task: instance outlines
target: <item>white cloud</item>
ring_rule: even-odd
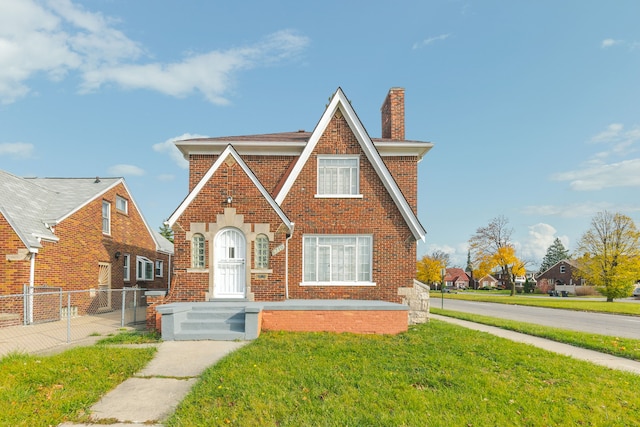
[[[524,243],[520,244],[520,256],[523,260],[527,260],[537,265],[542,259],[546,253],[547,249],[549,248],[556,238],[559,238],[565,247],[569,247],[569,240],[568,236],[557,236],[556,234],[557,230],[551,225],[544,223],[539,223],[528,227],[528,238]]]
[[[156,177],[159,180],[157,181],[165,182],[169,182],[174,180],[175,179],[175,175],[171,174],[161,174]]]
[[[412,47],[413,50],[418,49],[429,45],[435,42],[440,41],[446,40],[450,35],[451,34],[443,34],[436,36],[425,39],[419,42],[414,43]]]
[[[186,133],[179,136],[171,138],[161,143],[157,143],[153,145],[153,150],[160,153],[167,153],[170,157],[176,164],[178,166],[183,169],[188,169],[189,163],[184,157],[180,151],[175,145],[175,141],[184,140],[198,138],[206,138],[206,136]]]
[[[34,150],[34,146],[29,143],[16,142],[18,143],[0,143],[0,156],[6,156],[14,158],[27,158],[31,157]]]
[[[601,48],[607,48],[623,42],[622,40],[617,40],[610,38],[605,38],[607,39],[603,39],[601,43]]]
[[[577,191],[590,191],[618,187],[640,187],[640,158],[625,160],[620,162],[602,165],[597,165],[580,170],[571,171],[555,174],[552,178],[558,181],[569,181],[570,188]]]
[[[141,176],[145,174],[145,171],[137,166],[124,164],[118,164],[108,168],[108,173],[115,176]]]
[[[138,61],[145,53],[144,48],[114,27],[113,20],[97,12],[90,12],[68,0],[50,0],[44,3],[31,0],[1,0],[0,5],[0,102],[8,104],[30,93],[29,80],[43,74],[53,81],[61,81],[72,71],[81,77],[81,92],[94,91],[109,83],[128,89],[145,89],[154,90],[172,96],[186,96],[200,91],[211,103],[222,104],[227,103],[226,96],[236,72],[261,66],[268,66],[293,57],[301,52],[309,43],[309,39],[292,31],[280,31],[269,35],[259,42],[247,46],[225,50],[217,50],[191,55],[181,60],[170,63],[142,63]]]

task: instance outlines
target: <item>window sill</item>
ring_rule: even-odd
[[[342,287],[346,286],[359,287],[367,287],[376,286],[376,282],[301,282],[299,286],[307,286],[330,287],[337,286]]]
[[[187,273],[208,273],[210,269],[206,268],[188,268],[187,271]]]
[[[334,198],[351,199],[363,199],[363,195],[361,194],[352,195],[350,194],[315,194],[314,197],[317,198]]]
[[[274,270],[270,269],[251,269],[250,273],[251,272],[253,274],[272,274]]]

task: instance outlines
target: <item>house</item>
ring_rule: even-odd
[[[568,286],[572,287],[570,290],[563,287],[562,290],[566,290],[575,293],[575,286],[582,286],[587,285],[586,281],[580,277],[577,264],[574,260],[565,259],[558,262],[542,273],[536,276],[537,286],[542,292],[546,292],[561,289],[556,286]]]
[[[296,301],[305,301],[306,309],[290,309],[299,313],[320,305],[326,307],[329,301],[364,301],[400,304],[406,302],[415,285],[416,242],[424,239],[426,232],[417,217],[417,164],[433,145],[428,142],[404,140],[404,88],[391,88],[382,107],[382,138],[371,138],[342,90],[337,88],[314,130],[267,134],[183,140],[175,143],[190,164],[188,195],[167,221],[173,230],[176,253],[174,278],[170,294],[158,304],[238,300],[252,302],[286,302],[292,308]],[[321,316],[329,327],[340,327],[331,316],[318,315],[309,326],[321,328]],[[263,328],[267,327],[271,314],[265,312],[261,320]],[[304,320],[287,320],[302,327]],[[390,324],[381,314],[379,322]],[[280,106],[285,114],[287,106]]]
[[[463,269],[459,268],[446,268],[445,282],[446,286],[450,288],[461,289],[467,289],[469,286],[469,277]]]
[[[112,299],[112,290],[136,286],[166,290],[170,281],[173,244],[149,227],[138,208],[123,178],[22,178],[0,170],[0,295],[32,294],[46,288],[72,292],[73,313],[84,314],[97,303],[102,310],[118,309],[117,299]],[[0,298],[0,311],[16,319],[19,324],[37,321],[37,309],[23,310],[24,302],[10,304]]]
[[[494,289],[498,287],[499,283],[499,282],[493,275],[489,274],[488,274],[479,279],[478,282],[478,289]]]

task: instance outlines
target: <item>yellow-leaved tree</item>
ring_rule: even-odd
[[[591,228],[585,232],[578,243],[577,255],[578,272],[588,283],[599,287],[600,291],[610,302],[617,298],[622,298],[630,296],[634,288],[636,281],[640,280],[640,233],[631,218],[620,213],[612,213],[605,211],[597,213],[591,222]]]
[[[432,286],[441,282],[442,278],[442,269],[445,269],[449,261],[449,255],[441,251],[435,251],[430,255],[424,255],[417,263],[416,277],[418,281]]]

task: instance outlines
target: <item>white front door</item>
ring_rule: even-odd
[[[246,270],[245,265],[246,243],[243,233],[239,230],[234,228],[225,228],[218,233],[215,238],[214,256],[215,260],[214,287],[214,298],[245,298],[245,293]]]

